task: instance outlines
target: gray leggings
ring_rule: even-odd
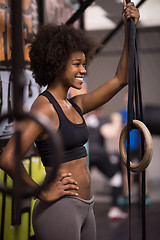
[[[72,197],[64,197],[53,203],[48,203],[37,200],[34,207],[33,214],[33,227],[37,240],[96,240],[96,227],[94,214],[93,209],[94,199],[86,200],[81,199],[76,197]]]

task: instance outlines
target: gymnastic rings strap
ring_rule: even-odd
[[[142,160],[137,164],[133,164],[130,160],[130,170],[133,172],[141,172],[145,170],[148,166],[152,158],[153,152],[153,146],[152,137],[149,131],[145,125],[145,124],[138,120],[133,120],[133,126],[131,130],[136,128],[140,130],[142,133],[144,138],[145,144],[145,149],[144,154]],[[127,124],[126,124],[123,129],[121,133],[119,144],[119,146],[121,157],[123,162],[127,167],[127,155],[126,151],[127,133]]]
[[[139,171],[145,169],[150,160],[149,159],[147,155],[148,161],[145,160],[145,157],[138,166],[134,166],[131,162],[130,155],[130,133],[132,129],[134,120],[135,118],[143,122],[143,113],[142,100],[141,91],[140,78],[138,62],[138,55],[136,47],[136,35],[135,30],[134,21],[132,18],[127,21],[128,31],[128,51],[129,55],[128,82],[128,97],[127,128],[127,157],[122,156],[122,160],[127,158],[127,167],[128,185],[128,189],[129,211],[129,240],[131,240],[131,225],[132,227],[131,220],[131,197],[130,174],[130,170],[135,172],[135,169]],[[142,171],[142,189],[141,187],[142,192],[141,196],[142,210],[142,240],[146,240],[146,230],[145,197],[145,171]],[[141,137],[141,153],[143,157],[145,156],[144,151],[145,153],[144,146],[144,138]],[[148,147],[148,139],[145,134],[145,146]],[[125,136],[123,145],[123,149],[126,149],[126,140],[125,142],[126,137]],[[144,128],[140,129],[144,135]],[[126,0],[127,5],[130,1],[131,0]],[[134,101],[135,103],[135,110],[134,107]],[[125,132],[125,128],[123,131]],[[122,135],[123,136],[123,132]],[[123,141],[123,137],[122,138]]]

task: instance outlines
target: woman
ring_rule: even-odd
[[[47,86],[47,90],[40,94],[34,102],[31,108],[31,112],[37,112],[45,115],[53,122],[53,126],[59,131],[62,137],[64,148],[64,158],[58,169],[57,178],[43,191],[38,194],[33,213],[33,225],[36,236],[38,240],[63,240],[92,240],[96,239],[96,234],[95,221],[93,211],[93,198],[90,187],[90,175],[87,163],[87,154],[83,145],[87,142],[88,136],[87,127],[83,115],[99,107],[107,102],[127,84],[128,55],[127,46],[127,29],[125,26],[125,42],[123,52],[114,77],[95,90],[89,93],[76,96],[68,100],[67,96],[69,88],[81,89],[86,71],[86,66],[93,54],[97,46],[94,42],[81,31],[65,25],[57,26],[43,26],[36,36],[30,50],[31,66],[36,82],[41,86]],[[23,149],[22,150],[24,154],[35,141],[40,152],[41,157],[47,173],[54,167],[54,158],[47,134],[43,131],[39,125],[34,122],[30,122],[26,129],[22,134]],[[9,142],[1,157],[0,167],[13,177],[14,169],[13,162],[14,136]],[[135,7],[133,3],[126,4],[124,0],[124,5],[123,18],[126,26],[126,20],[133,17],[136,27],[139,17],[139,11]],[[30,178],[22,165],[22,174],[24,182],[29,186],[34,186],[38,185]]]

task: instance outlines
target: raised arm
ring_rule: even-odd
[[[135,24],[135,29],[138,22],[139,16],[139,11],[134,5],[134,3],[130,3],[126,5],[125,0],[124,2],[124,7],[122,15],[123,15],[123,19],[125,27],[125,34],[124,45],[122,53],[116,72],[115,76],[111,79],[107,81],[102,85],[93,91],[82,96],[81,102],[83,111],[84,114],[89,112],[106,103],[125,86],[127,85],[128,81],[128,44],[127,23],[127,19],[131,18],[131,16],[134,20]]]

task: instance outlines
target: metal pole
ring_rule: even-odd
[[[11,1],[11,12],[12,34],[12,73],[13,79],[12,77],[13,85],[13,111],[16,115],[17,114],[23,111],[23,92],[25,84],[25,82],[23,74],[24,60],[22,42],[22,9],[21,4],[22,4],[21,0],[13,0],[15,1]],[[15,136],[15,156],[14,154],[15,162],[15,169],[13,181],[13,220],[15,225],[19,225],[20,223],[21,191],[21,174],[20,176],[21,171],[20,167],[21,157],[21,133],[18,131],[16,131]]]

